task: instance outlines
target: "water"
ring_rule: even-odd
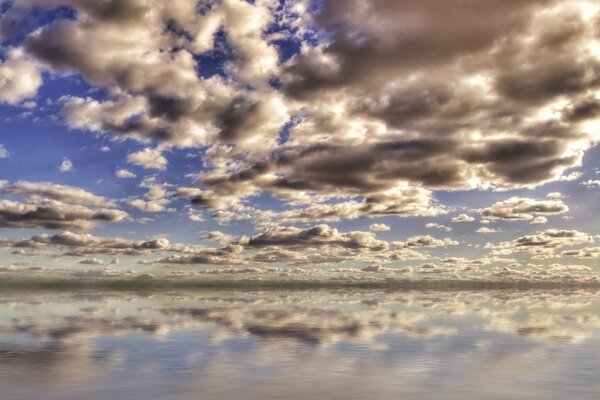
[[[587,399],[600,399],[600,292],[593,290],[388,291],[377,289],[270,290],[163,290],[151,292],[103,290],[3,290],[0,294],[0,396],[1,400],[208,399]]]

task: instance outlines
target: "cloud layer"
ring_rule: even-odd
[[[580,170],[600,138],[600,9],[594,1],[520,0],[456,0],[440,1],[278,0],[162,1],[16,0],[3,5],[0,15],[0,104],[10,110],[5,122],[18,131],[59,126],[88,141],[60,141],[61,155],[48,151],[45,170],[52,160],[52,172],[24,170],[26,154],[12,151],[19,142],[2,136],[0,162],[9,175],[0,180],[0,229],[34,229],[26,235],[45,239],[97,229],[113,230],[115,240],[99,239],[78,247],[87,262],[97,254],[157,255],[146,263],[168,264],[331,263],[362,263],[351,268],[386,268],[386,263],[420,259],[435,273],[441,259],[477,259],[516,254],[520,261],[563,257],[592,258],[595,226],[568,226],[566,218],[581,217],[581,199],[573,185],[588,192],[598,186],[592,170]],[[143,247],[147,237],[171,236],[189,244],[167,245],[159,253]],[[64,254],[68,245],[40,238],[35,247],[56,246]],[[197,240],[212,240],[221,246],[201,248]],[[92,147],[99,149],[92,158],[82,155]],[[559,184],[548,197],[542,189]],[[222,225],[222,235],[207,235]],[[433,238],[432,229],[449,237]]]

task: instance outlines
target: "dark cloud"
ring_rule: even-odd
[[[14,202],[6,200],[0,200],[0,227],[5,228],[34,228],[57,229],[88,229],[92,228],[99,222],[117,222],[123,220],[127,217],[127,213],[123,211],[115,209],[96,209],[90,208],[80,205],[70,204],[51,200],[23,203]]]
[[[322,2],[322,8],[315,18],[317,27],[329,41],[322,50],[325,56],[332,59],[337,68],[335,72],[315,62],[315,55],[298,56],[287,68],[288,79],[287,90],[294,95],[307,95],[313,91],[366,82],[380,84],[400,74],[451,63],[458,58],[488,49],[498,40],[512,33],[519,32],[526,26],[530,12],[538,6],[552,3],[544,0],[522,1],[517,0],[480,2],[472,0],[454,0],[443,2],[428,0],[419,2],[374,0],[367,2],[356,0],[347,1],[330,0]]]
[[[564,116],[565,120],[572,122],[578,122],[584,120],[592,119],[600,115],[600,101],[594,98],[586,98],[577,102],[570,107],[565,111]]]

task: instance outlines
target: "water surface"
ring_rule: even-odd
[[[3,399],[17,400],[192,399],[484,399],[600,399],[600,292],[592,289],[512,290],[429,290],[331,289],[295,290],[289,289],[205,290],[180,289],[152,291],[102,290],[3,290],[0,295],[0,386]]]

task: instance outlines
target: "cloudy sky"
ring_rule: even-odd
[[[175,265],[187,271],[275,268],[326,269],[342,273],[384,271],[480,276],[558,276],[595,273],[599,249],[600,151],[595,145],[600,137],[600,6],[596,1],[506,0],[313,0],[15,0],[0,3],[0,265],[10,269],[19,266],[164,270]]]

